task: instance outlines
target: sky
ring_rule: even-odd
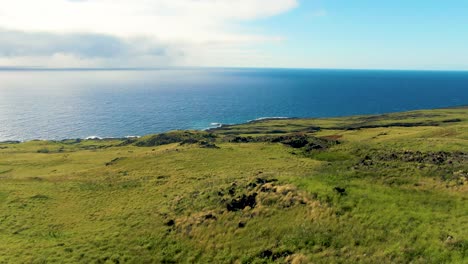
[[[115,68],[138,67],[165,67],[188,66],[219,67],[319,68],[455,70],[468,70],[468,0],[398,0],[386,1],[364,0],[42,0],[0,0],[0,67],[44,67],[59,68],[82,67],[86,68],[109,67]]]

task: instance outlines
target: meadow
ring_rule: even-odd
[[[133,139],[80,140],[11,142],[0,143],[0,263],[340,263],[468,263],[468,107],[461,107],[380,115],[317,119],[282,119],[264,120],[203,131],[176,131]]]

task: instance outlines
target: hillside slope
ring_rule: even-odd
[[[270,263],[468,263],[468,107],[378,115],[322,119],[297,119],[265,120],[206,131],[177,131],[135,139],[82,140],[12,142],[0,143],[0,263]]]

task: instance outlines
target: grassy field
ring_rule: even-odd
[[[0,143],[0,263],[314,263],[468,263],[468,107],[409,112],[374,116],[361,116],[325,119],[266,120],[216,129],[206,132],[178,131],[130,140],[85,140],[10,142]]]

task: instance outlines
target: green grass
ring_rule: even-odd
[[[145,137],[135,140],[32,141],[18,144],[0,142],[0,263],[289,263],[467,263],[468,255],[468,129],[468,108],[454,108],[382,115],[324,119],[271,120],[220,128],[209,132],[181,131]],[[272,138],[289,133],[301,133],[309,138],[318,137],[341,142],[319,150],[297,149],[281,143],[270,143]],[[255,205],[231,211],[227,205],[254,194]],[[232,143],[232,137],[248,135],[260,138],[252,143]],[[448,153],[442,162],[434,160],[441,152]],[[345,189],[344,195],[334,191],[336,187]]]

